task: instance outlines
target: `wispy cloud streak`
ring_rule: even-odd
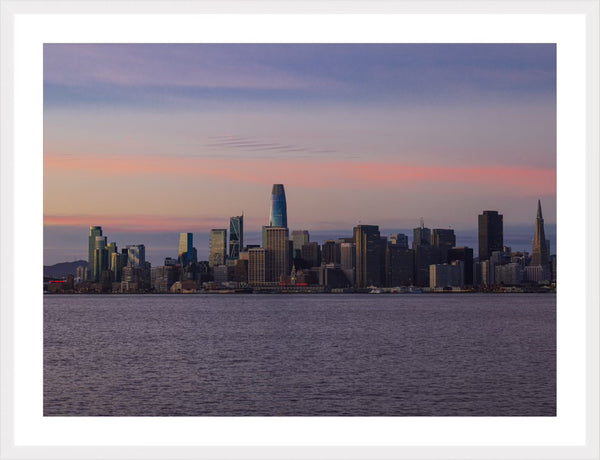
[[[211,141],[204,146],[210,148],[229,149],[233,149],[252,152],[291,153],[297,153],[313,155],[321,155],[325,154],[338,153],[338,150],[330,149],[317,148],[309,146],[302,146],[271,142],[267,142],[252,138],[235,135],[226,135],[222,136],[215,136],[211,137]]]

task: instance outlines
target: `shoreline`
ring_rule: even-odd
[[[308,290],[304,291],[268,290],[244,291],[244,292],[233,290],[214,290],[200,291],[178,292],[76,292],[70,291],[54,292],[44,291],[43,295],[141,295],[247,295],[286,295],[317,294],[338,295],[342,294],[347,295],[399,295],[403,296],[426,295],[442,295],[447,294],[451,295],[466,294],[556,294],[556,288],[546,289],[517,289],[512,288],[501,290],[488,290],[484,291],[472,290],[423,291],[417,292],[381,292],[375,293],[371,292],[341,291]]]

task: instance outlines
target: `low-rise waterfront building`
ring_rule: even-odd
[[[451,264],[434,264],[430,265],[429,287],[433,289],[437,288],[458,287],[464,286],[464,263],[461,261],[455,261]]]
[[[497,265],[495,268],[495,284],[500,284],[513,286],[520,285],[522,281],[523,275],[523,269],[519,263],[507,263],[509,264]]]
[[[227,265],[223,264],[222,265],[218,265],[213,267],[214,279],[214,281],[218,286],[228,282],[228,269]]]
[[[177,273],[176,266],[172,265],[166,265],[164,266],[153,267],[151,270],[151,287],[153,291],[167,293],[171,287],[176,280]]]

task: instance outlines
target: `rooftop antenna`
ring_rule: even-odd
[[[423,229],[424,227],[424,220],[422,216],[420,219],[420,228]]]

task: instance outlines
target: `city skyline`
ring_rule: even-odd
[[[192,232],[142,233],[117,232],[109,230],[112,242],[118,240],[120,245],[124,244],[122,240],[125,239],[127,245],[142,243],[150,250],[146,259],[154,265],[161,265],[166,258],[177,255],[177,243],[181,252],[182,239],[184,234],[188,240],[193,240],[194,252],[199,260],[209,261],[211,250],[211,237],[216,232],[225,232],[223,243],[229,240],[230,236],[225,229],[212,229],[207,232],[196,233]],[[475,257],[479,257],[478,250],[481,234],[476,225],[473,231],[453,233],[457,230],[449,227],[443,228],[434,228],[430,225],[425,226],[425,220],[421,218],[419,224],[411,229],[401,228],[384,228],[375,223],[379,227],[380,235],[394,239],[397,234],[405,234],[406,244],[412,247],[418,241],[417,230],[421,227],[430,232],[429,240],[432,236],[430,231],[441,232],[452,231],[454,247],[473,247]],[[541,210],[541,203],[538,199],[536,219],[531,221],[528,225],[509,227],[504,229],[504,245],[516,251],[524,251],[534,255]],[[293,240],[294,233],[306,233],[312,242],[323,244],[326,240],[352,236],[352,228],[358,225],[372,225],[365,223],[357,222],[353,227],[346,229],[323,231],[308,229],[289,229],[289,239]],[[69,240],[82,241],[89,239],[89,248],[88,259],[85,257],[83,248],[78,248],[77,254],[51,263],[45,261],[45,265],[51,265],[55,263],[74,261],[79,259],[88,260],[92,258],[94,241],[98,233],[83,235],[80,228],[76,227],[73,230],[81,234],[69,235]],[[244,230],[242,238],[249,245],[261,246],[265,240],[265,230],[269,227],[265,225],[260,229]],[[556,239],[556,226],[550,225],[546,230],[546,239],[550,244],[549,252],[555,255]],[[83,230],[91,232],[95,229],[102,229],[106,226],[89,226]],[[223,249],[228,258],[232,247],[228,242]],[[232,216],[229,221],[239,218],[243,216]],[[152,242],[158,241],[158,248],[153,246]],[[477,222],[481,221],[482,214],[478,216]],[[481,210],[483,215],[491,211]],[[225,216],[221,221],[225,222],[228,220]],[[106,246],[106,236],[102,236]],[[155,239],[149,238],[149,235],[154,235]]]
[[[358,223],[353,229],[351,239],[347,236],[345,231],[327,234],[324,238],[322,234],[310,241],[310,231],[306,229],[294,230],[287,229],[287,209],[284,184],[273,184],[269,217],[269,225],[262,226],[260,237],[262,243],[257,245],[254,237],[246,247],[244,243],[243,215],[230,217],[230,233],[225,229],[211,229],[208,236],[209,250],[205,262],[211,267],[240,259],[242,251],[247,253],[252,248],[268,249],[273,238],[269,236],[269,232],[276,229],[285,230],[287,244],[290,257],[305,258],[305,243],[314,244],[319,252],[328,250],[328,243],[347,241],[351,240],[360,245],[361,238],[356,232],[362,228],[368,234],[375,232],[370,237],[389,239],[391,244],[415,250],[422,245],[439,247],[441,259],[446,260],[450,250],[468,247],[479,261],[488,260],[494,251],[514,251],[530,254],[535,265],[548,265],[554,234],[549,239],[545,238],[545,227],[542,213],[541,200],[538,200],[534,235],[530,250],[524,247],[511,247],[504,238],[503,215],[496,211],[484,209],[478,217],[477,245],[480,250],[475,249],[464,243],[464,238],[458,239],[454,228],[430,228],[425,226],[425,220],[421,218],[418,226],[409,231],[392,232],[387,235],[379,230],[379,225]],[[110,268],[112,255],[116,252],[116,241],[108,243],[107,235],[103,235],[102,226],[89,226],[89,247],[88,258],[91,276],[97,280],[101,255],[96,252],[103,249],[109,251],[106,256]],[[199,262],[197,250],[192,232],[179,233],[178,258],[171,258],[171,248],[168,248],[168,255],[161,257],[166,264],[179,263],[184,267]],[[144,247],[144,261],[145,259],[145,244],[137,245]],[[507,241],[516,241],[509,237]],[[410,232],[413,236],[409,241]]]
[[[525,284],[531,289],[538,284],[548,285],[556,279],[556,257],[549,254],[550,243],[546,239],[541,203],[538,199],[532,252],[514,249],[504,244],[503,215],[493,210],[484,210],[478,217],[478,235],[479,257],[474,258],[473,247],[458,246],[454,229],[426,227],[423,218],[413,230],[412,246],[407,234],[382,235],[378,225],[360,224],[353,228],[351,237],[340,235],[321,243],[310,241],[309,230],[290,231],[287,225],[287,206],[284,184],[273,184],[268,226],[262,226],[262,244],[242,246],[243,234],[242,225],[235,226],[243,216],[233,216],[228,251],[227,229],[212,229],[210,233],[210,254],[208,260],[198,260],[192,233],[181,233],[177,258],[165,257],[163,265],[154,266],[146,257],[145,244],[128,245],[119,252],[117,242],[110,242],[100,226],[89,226],[89,259],[86,265],[76,266],[77,278],[72,275],[63,281],[50,280],[49,290],[109,292],[171,292],[223,289],[288,289],[359,289],[413,287],[446,290],[456,289],[481,290],[512,288]]]
[[[90,248],[86,259],[83,247],[78,247],[75,253],[70,254],[63,248],[66,257],[60,256],[54,261],[45,256],[45,265],[78,260],[88,260],[92,258],[94,243],[89,235],[83,233],[97,228],[104,229],[111,234],[111,241],[119,241],[120,245],[126,245],[142,243],[149,249],[147,260],[154,265],[161,265],[166,257],[177,256],[177,243],[181,247],[183,235],[194,241],[194,255],[198,254],[198,260],[210,260],[211,238],[212,231],[220,229],[212,229],[207,232],[185,232],[141,233],[119,232],[105,226],[89,226],[82,229],[78,227],[69,230],[75,232],[66,234],[70,244],[79,244],[86,239],[90,240]],[[510,247],[517,251],[526,251],[533,255],[537,229],[539,222],[537,218],[526,225],[504,227],[504,245]],[[443,232],[449,230],[459,232],[453,235],[455,247],[467,246],[474,248],[474,256],[478,258],[479,232],[476,224],[471,231],[461,231],[450,227],[432,229]],[[352,228],[362,222],[357,222],[353,227],[346,229],[323,231],[308,229],[300,229],[290,228],[290,241],[296,232],[307,232],[310,236],[310,240],[322,244],[328,239],[352,236]],[[407,243],[411,247],[415,241],[416,230],[427,222],[422,219],[414,228],[387,228],[379,226],[381,235],[395,239],[396,234],[405,234]],[[243,236],[243,241],[250,245],[261,245],[264,241],[266,225],[261,228],[244,229]],[[550,244],[550,252],[555,255],[556,241],[556,226],[546,224],[546,239]],[[234,216],[229,218],[223,217],[222,223],[236,219],[243,216]],[[230,254],[232,244],[228,243],[227,254]],[[430,230],[434,227],[427,224],[426,230]],[[538,213],[541,205],[538,199]],[[229,242],[229,233],[225,237]],[[484,213],[489,211],[480,211]]]
[[[97,222],[113,232],[130,235],[132,243],[148,236],[151,241],[182,232],[204,234],[215,228],[229,228],[228,217],[243,213],[248,235],[269,223],[264,204],[265,188],[281,182],[295,191],[287,196],[289,228],[328,233],[353,228],[358,222],[378,224],[383,232],[414,228],[422,216],[430,228],[454,228],[457,232],[477,230],[471,217],[485,208],[502,210],[506,227],[531,225],[530,201],[543,200],[547,233],[556,222],[556,52],[555,45],[44,45],[44,206],[45,260],[52,263],[71,259],[79,250],[71,236]]]

